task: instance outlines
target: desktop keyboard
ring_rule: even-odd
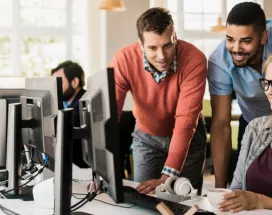
[[[182,215],[186,213],[190,208],[190,206],[185,205],[165,200],[154,197],[140,193],[135,189],[131,187],[125,186],[124,187],[124,196],[125,202],[138,205],[139,206],[153,210],[159,212],[156,208],[157,205],[161,202],[165,203],[172,212],[176,215]],[[194,214],[199,215],[214,215],[214,213],[200,209]]]

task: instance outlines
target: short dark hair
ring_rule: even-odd
[[[159,7],[155,7],[147,10],[138,18],[136,25],[139,39],[143,42],[144,42],[143,35],[144,32],[154,32],[160,35],[167,29],[174,30],[174,23],[171,15],[169,11],[164,8]]]
[[[244,2],[237,4],[233,7],[229,13],[227,20],[227,24],[233,25],[232,24],[240,26],[247,26],[252,25],[254,30],[260,33],[262,33],[266,28],[266,19],[265,14],[263,10],[259,4],[252,2]]]
[[[52,75],[59,70],[62,69],[64,70],[64,73],[67,79],[70,84],[74,78],[77,77],[79,80],[79,86],[83,87],[85,84],[85,75],[83,70],[81,66],[78,64],[69,60],[62,63],[61,63],[55,68],[51,70],[51,75]]]

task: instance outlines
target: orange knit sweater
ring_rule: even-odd
[[[114,57],[110,65],[115,70],[116,92],[117,106],[119,117],[121,114],[126,94],[130,90],[134,102],[133,113],[136,119],[136,127],[145,133],[156,136],[172,136],[167,160],[165,166],[181,171],[192,138],[196,128],[198,119],[202,110],[202,104],[205,88],[207,72],[207,61],[203,53],[192,45],[182,40],[178,40],[177,49],[177,59],[178,67],[176,73],[170,72],[165,78],[162,83],[157,84],[150,73],[144,70],[143,61],[143,54],[138,43],[135,43],[120,50]]]

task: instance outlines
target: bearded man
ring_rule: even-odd
[[[73,126],[80,127],[79,108],[79,100],[85,92],[83,88],[85,84],[85,75],[83,70],[81,66],[75,62],[69,61],[65,61],[57,66],[56,68],[52,69],[51,74],[54,77],[62,77],[63,98],[63,102],[64,108],[73,108]],[[73,163],[82,168],[88,168],[87,164],[84,162],[82,154],[82,145],[80,140],[73,140]]]

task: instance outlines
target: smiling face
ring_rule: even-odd
[[[265,75],[265,79],[268,80],[272,81],[272,63],[269,63],[267,67]],[[269,101],[271,109],[272,109],[272,86],[270,85],[267,91],[264,91]]]
[[[152,31],[150,32],[144,32],[143,35],[143,43],[140,42],[142,50],[143,50],[149,63],[157,70],[160,72],[167,71],[168,71],[174,59],[175,53],[176,39],[175,32],[169,29],[167,29],[160,35]]]
[[[242,26],[231,24],[227,24],[226,33],[226,47],[232,57],[234,65],[238,67],[242,67],[261,63],[262,50],[262,46],[266,43],[267,37],[267,32],[265,31],[261,34],[254,30],[252,25],[246,26]]]

